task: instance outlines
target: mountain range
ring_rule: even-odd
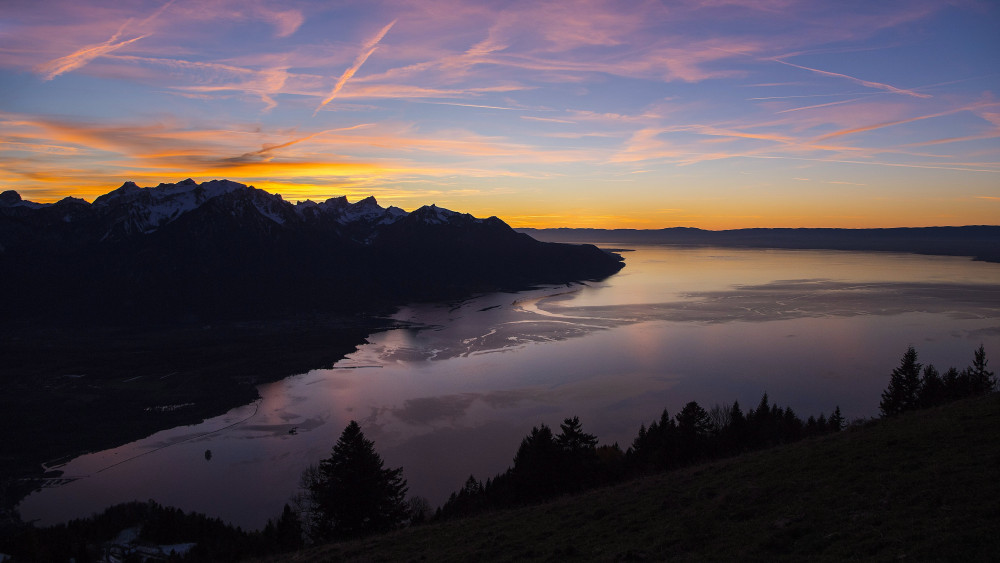
[[[515,231],[497,217],[482,219],[430,205],[408,212],[396,207],[382,208],[372,196],[350,204],[345,197],[289,203],[276,194],[225,179],[199,183],[190,180],[141,188],[131,181],[89,203],[71,196],[50,205],[26,201],[14,190],[0,193],[0,311],[8,319],[50,319],[62,321],[143,322],[203,321],[216,318],[256,318],[293,313],[334,312],[341,313],[374,312],[411,301],[461,298],[475,292],[603,278],[624,266],[620,257],[592,246],[541,242]]]
[[[750,228],[714,231],[688,227],[641,230],[635,229],[552,228],[546,229],[521,228],[517,230],[539,240],[554,242],[584,241],[605,245],[654,244],[680,246],[704,246],[738,248],[810,249],[899,252],[934,255],[967,256],[981,261],[1000,262],[1000,225],[970,225],[966,226],[950,226],[895,228]]]

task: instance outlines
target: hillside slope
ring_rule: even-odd
[[[361,541],[321,546],[275,559],[286,561],[700,561],[705,560],[784,561],[823,560],[989,561],[1000,551],[1000,394],[993,394],[854,428],[841,433],[643,479],[536,506],[414,528]]]

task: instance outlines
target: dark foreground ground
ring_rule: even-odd
[[[655,476],[535,506],[489,514],[464,520],[415,527],[361,541],[321,546],[273,559],[279,561],[729,561],[995,561],[1000,547],[1000,396],[995,394],[853,427],[840,433]]]
[[[41,481],[43,463],[50,467],[77,455],[121,445],[173,426],[196,423],[258,398],[255,385],[332,364],[354,350],[372,331],[389,326],[390,320],[366,316],[319,316],[289,320],[189,326],[126,328],[4,326],[0,332],[0,509],[9,508]],[[46,475],[58,477],[58,469]]]

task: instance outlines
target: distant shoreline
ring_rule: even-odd
[[[710,246],[734,248],[762,248],[900,252],[929,255],[966,256],[978,261],[1000,262],[1000,226],[976,226],[900,228],[861,229],[813,228],[759,228],[712,231],[686,227],[644,230],[634,229],[550,228],[541,229],[521,228],[515,230],[546,242],[587,242],[597,244],[659,244],[683,246]]]

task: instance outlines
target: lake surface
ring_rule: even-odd
[[[976,348],[983,343],[989,358],[1000,358],[1000,265],[959,258],[878,253],[630,246],[625,269],[605,281],[480,296],[460,303],[416,305],[402,308],[395,317],[413,326],[370,335],[368,343],[330,369],[315,370],[260,387],[261,400],[196,425],[167,430],[118,448],[81,456],[60,467],[68,481],[28,496],[19,507],[23,518],[45,525],[91,514],[115,503],[146,499],[219,517],[247,528],[261,528],[296,492],[301,470],[327,456],[348,421],[355,419],[391,468],[402,466],[411,491],[438,506],[472,474],[483,480],[507,469],[522,437],[542,422],[557,430],[561,420],[578,414],[585,430],[626,449],[641,424],[657,419],[664,408],[674,415],[689,400],[706,407],[738,400],[744,410],[755,406],[763,393],[802,416],[830,414],[837,405],[847,419],[877,416],[880,394],[909,344],[916,348],[921,362],[944,369],[970,365]]]

